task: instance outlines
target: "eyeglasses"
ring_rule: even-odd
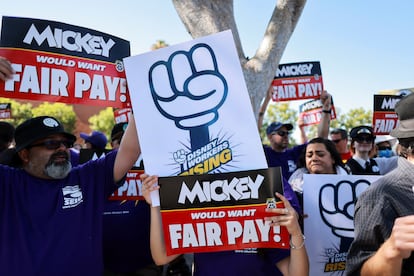
[[[336,144],[343,140],[344,139],[338,139],[334,140],[331,140],[332,142]]]
[[[276,133],[277,134],[280,136],[282,136],[282,137],[286,135],[286,136],[290,134],[290,132],[288,131],[278,130],[280,131],[276,131],[274,134]]]
[[[369,137],[356,137],[355,140],[356,141],[359,143],[365,142],[367,143],[371,143],[373,142],[373,138]]]
[[[69,148],[73,147],[73,142],[68,140],[47,140],[41,143],[30,145],[27,147],[28,149],[34,147],[44,147],[49,150],[55,150],[59,148],[62,145],[67,148]]]

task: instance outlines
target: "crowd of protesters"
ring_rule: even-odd
[[[0,219],[2,226],[0,232],[0,275],[163,275],[163,267],[177,259],[180,255],[166,256],[159,206],[151,206],[150,192],[158,189],[157,176],[141,174],[142,191],[145,201],[133,202],[108,201],[109,196],[123,185],[126,174],[136,163],[140,154],[139,142],[133,116],[128,123],[115,124],[109,141],[112,149],[106,150],[108,140],[102,132],[80,133],[85,148],[105,153],[102,158],[79,163],[79,150],[72,150],[77,137],[66,131],[60,121],[50,116],[39,116],[27,120],[16,127],[6,122],[0,122],[0,206]],[[410,255],[414,247],[414,210],[411,206],[413,201],[414,129],[414,94],[405,97],[395,106],[400,122],[389,136],[376,136],[371,126],[359,125],[349,130],[341,129],[330,130],[331,95],[324,90],[321,94],[322,113],[317,137],[308,140],[300,123],[302,144],[289,148],[289,136],[294,127],[290,122],[271,122],[266,130],[269,145],[264,145],[264,151],[269,167],[280,166],[283,174],[284,195],[275,194],[276,198],[284,203],[284,208],[267,209],[271,225],[286,227],[290,235],[290,249],[275,249],[263,251],[233,251],[198,253],[194,255],[193,275],[219,275],[212,267],[219,267],[222,275],[309,275],[309,263],[303,232],[303,174],[384,175],[360,196],[355,207],[355,238],[348,253],[347,275],[378,275],[385,270],[390,275],[414,275],[414,258]],[[13,73],[9,60],[0,57],[0,79],[5,82]]]

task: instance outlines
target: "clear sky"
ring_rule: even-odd
[[[366,109],[372,109],[373,94],[381,90],[409,88],[414,88],[414,19],[412,15],[414,8],[414,0],[397,0],[393,1],[379,0],[308,0],[299,22],[285,51],[281,63],[308,61],[320,61],[325,87],[334,97],[335,106],[344,112],[352,108],[362,107]],[[73,0],[69,2],[45,0],[14,0],[1,3],[1,15],[28,17],[53,20],[89,28],[115,35],[130,41],[132,55],[147,52],[156,40],[164,40],[171,45],[187,41],[191,39],[180,20],[170,0],[153,0],[149,1],[135,0],[102,1],[94,0]],[[246,56],[253,56],[259,44],[273,9],[275,0],[234,0],[236,20]]]

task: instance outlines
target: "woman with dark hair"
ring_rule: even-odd
[[[297,169],[288,180],[294,190],[300,198],[303,192],[303,174],[333,174],[344,175],[349,174],[347,169],[343,163],[341,157],[332,141],[324,138],[318,137],[309,141],[305,149],[301,154],[298,160]]]

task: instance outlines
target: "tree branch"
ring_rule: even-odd
[[[234,16],[233,0],[172,0],[174,6],[176,10],[187,30],[193,38],[197,38],[230,29],[232,31],[239,58],[243,71],[256,119],[258,119],[258,111],[269,87],[273,79],[283,53],[305,5],[306,0],[280,0],[276,2],[276,5],[260,45],[254,56],[249,60],[245,57]]]

